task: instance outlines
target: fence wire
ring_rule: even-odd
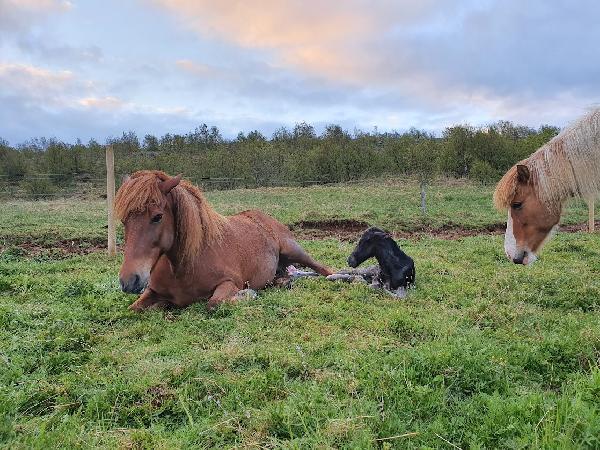
[[[106,178],[101,178],[84,173],[37,173],[17,177],[6,175],[0,175],[0,200],[7,200],[22,199],[26,200],[70,198],[95,199],[106,198]],[[238,189],[264,187],[305,187],[319,185],[332,184],[326,180],[259,180],[240,177],[233,178],[223,177],[189,177],[189,181],[197,185],[205,191]],[[126,174],[120,174],[115,177],[118,188]]]

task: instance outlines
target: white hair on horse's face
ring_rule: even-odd
[[[505,235],[504,247],[506,256],[512,261],[516,257],[517,249],[516,240],[513,233],[513,223],[510,210],[508,212],[507,226],[506,230]]]

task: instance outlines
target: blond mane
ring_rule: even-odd
[[[204,246],[220,241],[227,218],[217,213],[210,205],[199,188],[186,181],[182,180],[171,192],[174,205],[174,211],[176,239],[180,257],[177,262],[180,267],[188,267],[193,265],[197,255]],[[115,214],[123,222],[130,214],[144,212],[149,205],[161,205],[165,198],[158,185],[160,181],[165,181],[171,177],[161,171],[144,170],[136,172],[119,188],[115,200]]]
[[[518,163],[528,167],[531,178],[531,182],[538,197],[550,211],[560,212],[565,201],[570,197],[593,198],[600,192],[600,108],[596,108],[584,116],[534,152],[530,157]],[[502,211],[507,209],[515,194],[517,186],[517,164],[508,170],[496,186],[493,199],[495,207]]]

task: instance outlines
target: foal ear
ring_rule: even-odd
[[[167,194],[175,187],[178,185],[181,180],[182,176],[182,174],[178,175],[170,178],[164,181],[159,182],[158,186],[162,193],[166,195]]]
[[[373,236],[376,237],[383,239],[391,238],[392,237],[391,234],[385,231],[381,230],[375,232]]]
[[[530,172],[527,166],[519,164],[518,166],[517,164],[517,180],[522,184],[526,184],[529,182],[530,176]]]

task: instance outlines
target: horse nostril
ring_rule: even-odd
[[[143,287],[140,275],[136,274],[126,279],[120,278],[120,285],[123,292],[129,293],[133,293],[140,292]]]
[[[520,255],[512,259],[515,264],[523,264],[524,259],[525,257],[525,253],[524,253]]]

